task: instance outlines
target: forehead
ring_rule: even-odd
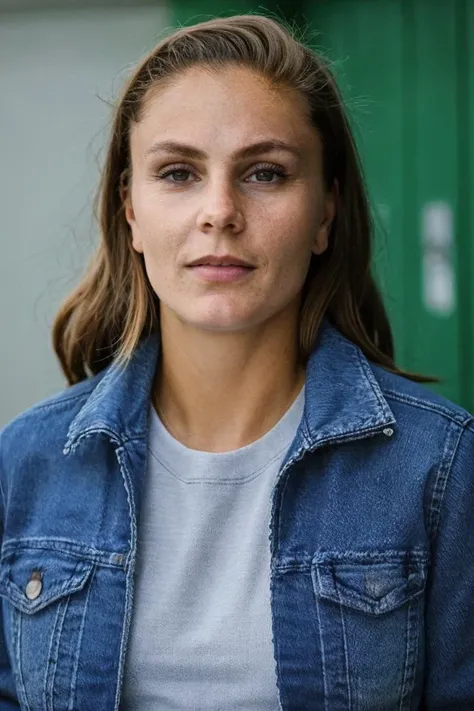
[[[147,144],[160,138],[196,138],[217,147],[218,143],[229,145],[234,142],[252,142],[258,136],[292,141],[308,148],[319,143],[317,132],[310,122],[308,105],[305,99],[297,90],[287,87],[273,85],[265,78],[249,68],[237,66],[228,66],[217,70],[201,67],[194,67],[169,79],[163,84],[153,87],[145,98],[142,115],[138,123],[132,127],[132,144]]]

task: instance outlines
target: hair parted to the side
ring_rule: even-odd
[[[260,15],[243,15],[215,19],[179,29],[161,41],[141,63],[126,84],[117,105],[98,196],[101,243],[83,279],[61,307],[53,326],[53,345],[70,385],[101,371],[115,358],[126,363],[142,338],[159,327],[159,303],[146,274],[143,257],[133,249],[123,198],[131,168],[129,137],[131,126],[141,119],[145,100],[150,90],[196,64],[218,69],[230,63],[248,66],[275,84],[297,89],[307,100],[312,123],[322,138],[325,183],[328,191],[337,183],[337,210],[327,251],[319,256],[313,256],[303,291],[300,319],[300,358],[305,363],[314,345],[318,329],[324,316],[363,351],[368,358],[388,369],[418,380],[431,379],[405,373],[396,367],[391,329],[382,300],[371,272],[372,227],[367,195],[358,155],[339,92],[325,60],[295,38],[287,28],[275,20]]]

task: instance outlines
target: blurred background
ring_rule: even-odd
[[[134,64],[173,26],[249,11],[280,17],[305,32],[310,44],[330,58],[345,98],[364,165],[377,228],[375,266],[393,324],[398,363],[405,368],[442,378],[435,389],[474,412],[474,0],[267,0],[263,6],[242,0],[195,0],[159,2],[103,0],[0,0],[0,209],[2,220],[0,243],[0,426],[30,405],[66,386],[51,347],[50,328],[59,304],[79,278],[98,239],[93,214],[93,198],[110,121],[110,105]]]

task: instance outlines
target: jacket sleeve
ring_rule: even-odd
[[[426,655],[425,664],[425,684],[422,708],[428,711],[466,711],[474,709],[474,429],[471,422],[457,438],[450,465],[436,473],[436,479],[432,493],[431,511],[435,522],[435,529],[432,548],[432,564],[428,581],[425,620]]]
[[[20,707],[17,695],[11,667],[5,642],[3,623],[3,610],[4,600],[0,597],[0,711],[18,711]],[[4,516],[5,508],[5,503],[3,491],[3,479],[4,473],[3,468],[2,445],[2,433],[0,430],[0,543],[3,543]]]

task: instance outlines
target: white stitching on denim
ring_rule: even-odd
[[[46,667],[44,691],[44,704],[46,711],[54,711],[54,687],[55,675],[58,663],[58,653],[61,636],[65,618],[69,604],[70,597],[65,600],[61,600],[58,606],[55,622],[51,636],[50,645],[48,652],[48,658],[46,661]],[[54,658],[54,665],[52,662]]]
[[[107,551],[97,550],[66,538],[37,537],[31,538],[10,539],[4,542],[2,548],[2,557],[11,552],[16,554],[21,551],[42,550],[49,552],[56,551],[65,556],[78,559],[82,561],[86,560],[91,563],[101,565],[101,567],[123,568],[124,564],[118,564],[113,562],[113,558],[117,553],[117,551]]]
[[[409,711],[415,683],[416,667],[418,656],[419,626],[419,614],[418,609],[421,602],[414,600],[409,603],[407,614],[407,639],[405,669],[399,711]],[[414,644],[413,649],[410,649],[410,643],[413,636]]]
[[[84,604],[80,628],[76,647],[76,651],[73,663],[73,669],[71,679],[70,696],[68,706],[68,711],[74,711],[74,706],[77,683],[77,678],[82,640],[90,594],[92,587],[94,576],[96,571],[96,567],[94,567],[88,583],[89,586]]]
[[[390,399],[438,414],[443,416],[461,427],[468,426],[473,422],[473,417],[466,411],[464,411],[461,407],[459,413],[457,408],[449,409],[439,404],[419,399],[407,394],[387,388],[383,391],[386,398]]]
[[[318,619],[319,631],[321,650],[322,670],[324,693],[324,705],[325,711],[330,711],[328,704],[329,699],[328,698],[327,677],[326,674],[326,663],[324,643],[321,619],[319,596],[314,595],[315,599],[316,609]],[[313,580],[313,591],[315,586],[314,583],[314,571],[319,575],[319,571],[313,569],[311,572],[311,576]]]
[[[407,711],[409,711],[411,704],[411,699],[413,694],[415,683],[416,672],[416,668],[418,657],[418,650],[420,633],[419,632],[419,623],[416,629],[416,635],[414,635],[414,646],[412,656],[412,660],[411,664],[412,668],[411,672],[412,676],[412,680],[410,693],[407,696]],[[409,604],[413,606],[413,617],[417,609],[416,606],[420,606],[420,600],[414,600]],[[420,613],[416,613],[416,617],[415,622],[419,622]]]
[[[346,629],[344,618],[344,608],[340,596],[339,591],[336,585],[336,592],[339,599],[339,604],[343,637],[344,650],[346,670],[346,676],[348,695],[348,711],[352,711],[352,698],[350,681],[349,668],[349,662]]]
[[[136,509],[131,482],[131,478],[124,458],[122,449],[118,448],[115,451],[124,482],[126,490],[130,516],[131,537],[130,542],[130,556],[128,573],[126,579],[125,602],[125,613],[120,644],[119,660],[114,711],[118,711],[124,674],[124,669],[127,643],[131,622],[131,616],[132,610],[135,561],[136,542],[137,530]]]
[[[444,495],[450,475],[453,462],[460,444],[464,430],[459,430],[457,440],[452,448],[451,455],[448,460],[449,447],[451,444],[451,434],[454,438],[454,432],[449,432],[446,439],[441,462],[433,488],[430,504],[430,513],[428,523],[428,532],[433,539],[437,532]],[[439,499],[435,505],[435,498]]]
[[[21,650],[22,618],[22,614],[18,609],[14,608],[13,611],[13,634],[15,641],[15,647],[17,667],[18,672],[17,674],[19,685],[18,691],[22,702],[24,703],[25,709],[24,711],[30,711],[30,707],[27,696],[23,678]]]
[[[278,646],[279,636],[276,632],[275,617],[272,613],[272,646],[274,653],[276,680],[279,711],[282,711],[280,680],[281,675],[280,660],[280,650]],[[271,573],[270,580],[270,594],[271,608],[274,609],[274,587],[275,575]]]
[[[407,607],[406,620],[406,635],[405,656],[404,673],[402,685],[400,692],[400,698],[399,711],[403,711],[403,701],[405,694],[405,690],[407,682],[408,668],[409,647],[410,637],[410,609],[412,604],[411,601]]]

